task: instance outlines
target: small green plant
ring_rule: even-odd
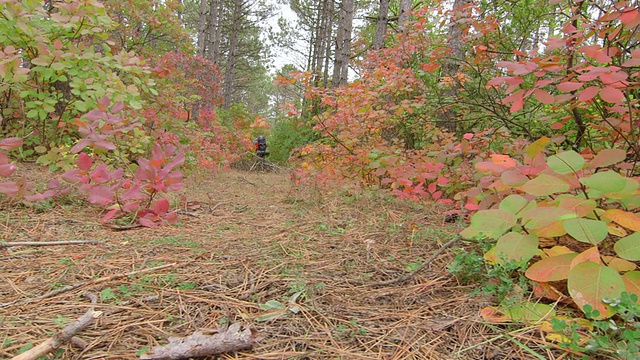
[[[197,284],[192,282],[182,282],[178,284],[177,288],[180,290],[188,290],[195,289],[197,286]]]
[[[100,293],[101,300],[104,301],[108,300],[115,299],[117,298],[115,293],[114,293],[113,289],[109,287],[102,290]]]
[[[583,310],[586,318],[591,319],[588,323],[555,318],[551,320],[553,331],[562,335],[560,344],[570,350],[584,353],[595,356],[609,356],[624,359],[640,359],[640,306],[637,295],[631,293],[623,292],[618,299],[603,299],[615,312],[612,318],[604,320],[596,320],[601,318],[599,311],[594,309],[591,305],[586,305]]]
[[[337,325],[335,329],[334,338],[352,338],[359,335],[366,335],[368,331],[366,328],[359,326],[356,320],[351,320],[346,324],[341,324]]]
[[[71,320],[62,316],[59,314],[57,314],[56,318],[52,319],[53,322],[57,325],[61,327],[65,327]]]

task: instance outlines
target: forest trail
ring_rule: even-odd
[[[258,344],[250,351],[222,355],[221,359],[435,359],[528,358],[519,347],[507,348],[501,339],[482,344],[493,332],[479,321],[480,299],[467,296],[471,289],[462,287],[446,272],[446,266],[453,258],[454,250],[447,251],[405,284],[375,287],[371,284],[404,276],[457,233],[458,227],[444,223],[441,207],[400,201],[378,194],[345,188],[326,190],[293,186],[287,174],[232,171],[210,176],[192,176],[181,193],[188,202],[179,225],[116,231],[100,226],[98,210],[72,202],[62,205],[40,204],[31,209],[4,202],[1,212],[2,226],[1,241],[99,240],[101,244],[1,248],[0,313],[0,357],[11,357],[27,344],[37,345],[65,324],[81,316],[91,304],[82,294],[91,293],[98,297],[96,308],[105,314],[78,337],[86,342],[84,350],[69,346],[60,350],[54,359],[136,359],[144,348],[166,343],[170,336],[187,336],[197,330],[210,331],[225,323],[241,323],[258,331]],[[37,301],[24,301],[76,283],[78,287]],[[169,264],[176,265],[127,276],[119,275]]]

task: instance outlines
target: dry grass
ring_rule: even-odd
[[[407,274],[407,265],[427,258],[460,229],[443,223],[442,209],[434,205],[411,204],[348,189],[323,190],[292,187],[286,174],[233,171],[212,176],[192,177],[184,194],[193,203],[178,226],[115,232],[98,224],[99,212],[81,203],[27,208],[8,202],[0,204],[0,241],[100,240],[100,245],[73,245],[0,249],[0,321],[0,357],[11,357],[27,344],[38,344],[66,323],[82,315],[91,304],[82,294],[98,294],[97,310],[105,312],[92,327],[78,336],[86,342],[83,349],[70,345],[60,350],[55,359],[135,359],[139,350],[165,343],[167,338],[216,329],[223,322],[241,322],[258,330],[259,342],[250,352],[222,355],[222,359],[526,359],[533,358],[523,348],[479,322],[478,310],[487,305],[468,295],[471,289],[459,286],[444,270],[453,255],[447,251],[408,283],[376,288],[370,284]],[[510,334],[550,359],[554,355],[538,347],[540,337],[531,330]],[[259,306],[274,299],[289,307],[273,320],[261,321],[268,312]],[[33,300],[58,288],[78,284],[77,288],[37,301]],[[124,277],[119,275],[174,262],[175,266]],[[288,302],[295,293],[300,294],[295,304]]]

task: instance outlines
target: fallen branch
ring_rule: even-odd
[[[410,273],[394,279],[386,281],[379,282],[369,285],[374,287],[383,286],[387,286],[392,285],[401,284],[409,280],[425,268],[432,262],[441,254],[448,248],[452,246],[456,243],[462,239],[458,237],[455,237],[443,245],[430,257],[426,260],[416,269]]]
[[[125,277],[130,277],[130,276],[159,270],[176,266],[178,263],[172,263],[150,268],[148,268],[127,273],[121,274],[117,274],[89,281],[71,285],[55,290],[34,298],[28,299],[17,299],[13,301],[5,303],[0,303],[0,308],[8,306],[20,302],[35,302],[56,296],[62,293],[67,292],[82,287],[90,285],[94,285]]]
[[[189,336],[182,338],[169,338],[169,344],[162,346],[157,346],[140,356],[140,360],[167,360],[186,359],[194,357],[201,357],[214,355],[241,350],[250,349],[256,342],[255,335],[255,331],[248,327],[241,331],[241,323],[236,323],[216,334],[211,336],[196,332]]]
[[[120,226],[115,225],[107,226],[111,229],[115,231],[123,231],[135,229],[140,228],[143,226],[140,224],[132,224],[134,225]]]
[[[76,240],[74,241],[54,241],[32,242],[0,242],[0,248],[12,247],[19,246],[35,246],[33,247],[42,246],[47,246],[70,245],[86,244],[97,245],[101,245],[102,242],[95,240]]]
[[[95,311],[92,306],[88,311],[77,320],[67,326],[47,340],[23,353],[11,358],[11,360],[35,360],[59,348],[72,340],[77,335],[90,325],[97,317],[101,316],[102,312],[100,311]],[[95,295],[92,299],[92,303],[95,303]]]

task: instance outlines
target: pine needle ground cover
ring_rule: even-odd
[[[381,286],[380,283],[407,275],[460,231],[461,225],[445,223],[444,209],[435,205],[414,203],[345,188],[328,191],[293,186],[287,174],[232,171],[211,176],[194,176],[174,201],[183,204],[178,225],[117,231],[97,224],[98,210],[79,202],[45,203],[27,207],[4,201],[0,211],[0,242],[85,241],[51,246],[17,246],[0,248],[0,357],[9,358],[36,345],[81,316],[92,305],[103,314],[69,344],[49,355],[53,359],[135,359],[154,346],[166,344],[168,338],[187,336],[196,331],[213,333],[221,326],[240,323],[255,330],[257,343],[250,351],[222,354],[221,359],[531,359],[534,351],[550,359],[556,356],[535,330],[484,325],[478,311],[489,304],[485,298],[470,295],[475,286],[462,286],[445,269],[454,258],[454,250],[446,251],[406,282]],[[47,176],[36,168],[28,176]],[[93,305],[86,295],[98,300]]]

